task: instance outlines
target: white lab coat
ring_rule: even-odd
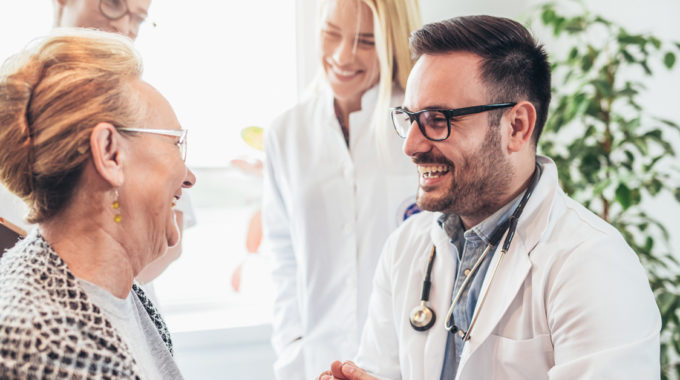
[[[401,151],[402,140],[394,133],[387,142],[393,160],[384,165],[379,158],[374,136],[369,127],[378,92],[376,86],[363,94],[361,111],[350,114],[350,146],[349,151],[333,109],[333,95],[327,87],[315,96],[311,96],[281,116],[266,130],[265,143],[266,157],[263,202],[263,224],[265,238],[273,255],[273,274],[275,298],[272,342],[277,354],[275,372],[278,379],[292,380],[316,378],[320,372],[329,368],[332,361],[339,358],[349,359],[356,354],[372,286],[373,274],[385,240],[403,219],[408,206],[414,205],[417,186],[417,169]],[[402,94],[393,96],[392,104],[400,104]]]
[[[559,187],[554,162],[544,157],[537,157],[544,171],[521,217],[510,249],[501,263],[482,309],[469,341],[464,345],[456,380],[538,380],[609,379],[624,380],[658,379],[660,371],[659,344],[660,316],[644,270],[635,254],[627,245],[617,230],[565,195]],[[439,214],[422,212],[409,220],[390,236],[376,271],[374,288],[357,364],[384,379],[439,380],[444,358],[447,334],[443,322],[451,302],[455,263],[449,239],[435,221]],[[437,316],[435,326],[426,332],[415,332],[409,324],[408,314],[419,302],[428,257],[433,243],[438,249],[432,273],[431,305]],[[480,296],[489,285],[490,276],[500,255],[495,254],[489,267]]]

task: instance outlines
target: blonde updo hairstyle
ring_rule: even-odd
[[[142,109],[137,103],[138,96],[131,86],[131,81],[140,77],[142,70],[141,60],[127,38],[110,33],[81,29],[57,29],[31,47],[6,61],[0,69],[0,169],[0,181],[12,192],[24,200],[29,208],[28,223],[38,223],[48,220],[66,207],[77,186],[86,163],[90,157],[90,136],[94,127],[101,122],[130,127],[140,127]]]

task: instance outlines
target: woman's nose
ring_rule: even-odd
[[[185,177],[184,181],[182,185],[183,188],[190,188],[194,186],[196,182],[196,178],[195,175],[192,170],[187,168],[187,173]]]
[[[350,64],[354,60],[355,52],[355,43],[354,38],[342,38],[341,42],[336,47],[333,55],[333,59],[339,66]]]

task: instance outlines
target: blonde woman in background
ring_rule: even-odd
[[[275,295],[272,342],[277,355],[274,372],[279,380],[313,379],[337,357],[350,358],[355,354],[366,315],[374,270],[385,239],[406,217],[415,212],[416,171],[414,165],[400,151],[401,141],[394,132],[388,118],[389,107],[401,104],[403,92],[412,63],[408,47],[409,34],[420,27],[420,11],[416,0],[330,0],[321,2],[321,65],[326,80],[300,103],[280,116],[267,131],[265,139],[266,156],[263,215],[264,233],[273,255],[273,276]]]
[[[26,203],[30,211],[27,221],[38,224],[27,237],[5,253],[0,262],[0,379],[101,378],[150,379],[182,379],[172,356],[172,345],[166,325],[157,310],[133,280],[143,268],[179,242],[180,235],[173,207],[185,188],[193,186],[196,177],[185,165],[186,130],[181,129],[173,110],[163,96],[141,79],[141,62],[130,41],[115,34],[79,29],[56,32],[0,68],[0,166],[0,182]]]

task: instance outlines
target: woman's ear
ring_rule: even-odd
[[[93,163],[97,173],[113,187],[120,187],[123,183],[124,179],[122,161],[124,154],[122,150],[123,141],[121,136],[113,125],[109,123],[102,122],[96,125],[93,129],[90,138],[90,145]]]
[[[532,103],[527,101],[523,101],[516,104],[509,113],[510,121],[510,134],[507,147],[508,147],[509,152],[517,152],[523,149],[528,144],[532,144],[532,135],[534,130],[536,119],[536,110]]]

